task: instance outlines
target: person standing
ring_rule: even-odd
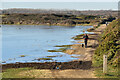
[[[88,35],[86,34],[84,34],[83,39],[84,39],[85,47],[86,49],[87,47]]]
[[[106,22],[106,27],[108,24],[108,22]]]

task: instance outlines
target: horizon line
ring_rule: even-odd
[[[51,9],[53,8],[49,9],[37,8],[6,8],[4,9],[0,9],[1,10],[16,9],[27,9],[40,10],[55,10],[55,11],[59,10],[63,11],[61,10],[66,11],[64,10],[75,11],[73,10],[78,11],[118,11],[118,9],[83,9],[85,10],[81,9],[82,10],[78,9]]]

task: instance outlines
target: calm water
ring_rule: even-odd
[[[47,50],[59,49],[58,48],[60,47],[55,47],[53,46],[60,45],[65,45],[74,44],[77,42],[72,39],[71,38],[76,35],[84,33],[82,31],[87,29],[88,28],[93,27],[91,26],[84,26],[86,27],[80,26],[71,27],[57,26],[42,26],[24,25],[3,25],[2,28],[2,36],[3,34],[2,41],[2,61],[5,61],[7,63],[24,62],[50,62],[54,61],[61,62],[65,62],[75,60],[78,58],[73,58],[70,56],[77,56],[75,55],[70,55],[60,52],[47,52]],[[41,60],[39,61],[33,59],[42,58],[47,58],[47,56],[58,56],[56,57],[52,57],[53,60]],[[20,55],[27,55],[24,57],[20,57]],[[87,31],[86,33],[88,33]]]

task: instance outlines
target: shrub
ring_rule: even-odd
[[[108,64],[114,66],[112,67],[117,67],[118,65],[117,66],[118,62],[118,59],[120,56],[118,56],[119,53],[117,52],[120,52],[120,45],[119,47],[120,42],[119,44],[120,40],[119,42],[120,36],[120,25],[118,25],[118,21],[120,20],[114,20],[105,30],[102,34],[101,37],[98,48],[96,49],[93,59],[93,63],[95,64],[100,63],[96,66],[101,66],[102,65],[103,55],[106,54],[108,55]]]

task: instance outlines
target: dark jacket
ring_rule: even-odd
[[[84,35],[83,38],[86,42],[88,40],[88,36],[86,35]]]

